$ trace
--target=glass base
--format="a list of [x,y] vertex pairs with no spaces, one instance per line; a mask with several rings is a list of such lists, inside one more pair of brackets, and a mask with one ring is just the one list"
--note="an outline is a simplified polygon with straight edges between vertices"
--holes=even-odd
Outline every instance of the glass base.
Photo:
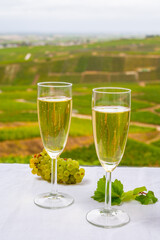
[[118,227],[122,226],[126,224],[130,221],[130,219],[127,213],[121,210],[112,208],[108,210],[102,209],[95,209],[89,212],[88,213],[86,217],[88,222],[96,226],[106,228],[111,228]]
[[43,193],[45,194],[41,194],[35,197],[37,198],[34,199],[34,203],[40,207],[50,209],[54,209],[66,207],[70,205],[74,202],[74,200],[70,195],[63,193],[51,194],[53,193]]

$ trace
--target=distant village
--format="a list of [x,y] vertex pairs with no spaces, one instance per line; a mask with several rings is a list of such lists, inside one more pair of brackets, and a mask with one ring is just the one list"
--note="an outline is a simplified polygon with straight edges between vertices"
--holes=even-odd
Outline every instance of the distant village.
[[70,36],[56,35],[52,36],[44,35],[0,35],[0,48],[13,48],[23,46],[43,46],[47,45],[62,46],[68,46],[84,44],[89,43],[93,43],[100,39],[96,36]]
[[[62,35],[58,34],[54,35],[46,35],[36,34],[30,35],[20,34],[22,35],[16,34],[1,34],[0,37],[0,48],[14,48],[22,46],[43,46],[47,45],[62,46],[69,46],[85,44],[89,43],[93,43],[99,41],[104,41],[112,39],[126,39],[132,37],[133,39],[133,36],[127,36],[123,35],[119,36],[115,36],[103,34],[95,35]],[[146,35],[142,36],[135,36],[135,38],[152,38],[159,37],[159,35]]]

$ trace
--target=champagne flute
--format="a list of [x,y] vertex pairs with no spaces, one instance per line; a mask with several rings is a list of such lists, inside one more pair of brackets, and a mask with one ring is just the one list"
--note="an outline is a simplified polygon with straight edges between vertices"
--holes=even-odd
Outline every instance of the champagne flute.
[[70,126],[72,109],[72,84],[63,82],[39,82],[38,85],[38,96],[37,100],[39,125],[41,136],[43,143],[45,149],[51,159],[51,191],[48,193],[41,194],[36,197],[34,201],[36,205],[40,206],[40,207],[52,209],[57,208],[65,207],[73,203],[73,199],[70,195],[63,193],[59,193],[57,189],[57,159],[63,151],[67,141]]
[[129,222],[129,217],[127,213],[119,209],[111,208],[111,173],[117,166],[120,162],[123,156],[127,140],[130,118],[131,96],[131,90],[123,88],[113,88],[105,87],[103,88],[97,88],[93,89],[92,100],[92,114],[93,132],[96,151],[99,160],[106,173],[105,201],[104,208],[100,209],[95,209],[91,211],[87,214],[87,220],[94,225],[101,227],[108,228],[116,227],[124,225]]

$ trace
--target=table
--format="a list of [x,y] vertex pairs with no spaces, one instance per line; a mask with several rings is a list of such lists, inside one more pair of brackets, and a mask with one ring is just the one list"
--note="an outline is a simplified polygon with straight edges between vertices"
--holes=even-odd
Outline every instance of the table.
[[[45,192],[50,191],[50,184],[36,176],[32,175],[28,165],[22,164],[0,164],[0,240],[42,240],[46,239],[63,240],[108,240],[112,239],[135,240],[155,240],[160,239],[160,201],[152,205],[144,206],[135,201],[123,204],[122,206],[118,207],[128,212],[131,219],[130,223],[122,227],[111,229],[105,229],[93,226],[86,221],[86,213],[92,209],[103,206],[103,203],[99,203],[90,198],[96,188],[96,184],[98,179],[103,176],[104,172],[103,167],[85,167],[86,175],[82,183],[75,185],[59,185],[59,190],[68,193],[74,197],[75,201],[72,205],[66,208],[54,210],[44,209],[37,206],[33,203],[34,195]],[[156,197],[160,198],[160,168],[152,168],[119,167],[113,172],[112,181],[116,178],[122,181],[124,185],[124,190],[126,191],[136,187],[145,185],[148,190],[154,190]]]

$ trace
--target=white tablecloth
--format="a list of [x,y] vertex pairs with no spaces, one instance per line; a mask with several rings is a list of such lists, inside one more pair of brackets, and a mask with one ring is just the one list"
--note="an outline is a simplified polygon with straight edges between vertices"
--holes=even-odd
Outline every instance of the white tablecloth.
[[[130,223],[122,227],[111,229],[105,229],[93,226],[86,221],[86,213],[92,209],[103,206],[103,203],[99,203],[90,198],[96,188],[96,184],[98,179],[103,176],[104,172],[103,167],[86,167],[86,175],[82,183],[75,185],[59,185],[59,190],[68,193],[74,197],[75,201],[72,205],[66,208],[55,210],[50,210],[41,208],[35,205],[33,201],[35,195],[41,193],[46,192],[50,190],[50,184],[31,174],[30,170],[28,165],[18,164],[0,164],[0,240],[44,240],[48,239],[59,240],[108,240],[112,239],[135,240],[156,240],[160,239],[160,201],[152,205],[144,206],[135,201],[123,204],[120,208],[127,211],[131,219]],[[122,181],[126,191],[136,187],[145,185],[148,190],[153,190],[156,196],[160,199],[160,168],[139,168],[119,167],[113,172],[112,181],[116,178]]]

